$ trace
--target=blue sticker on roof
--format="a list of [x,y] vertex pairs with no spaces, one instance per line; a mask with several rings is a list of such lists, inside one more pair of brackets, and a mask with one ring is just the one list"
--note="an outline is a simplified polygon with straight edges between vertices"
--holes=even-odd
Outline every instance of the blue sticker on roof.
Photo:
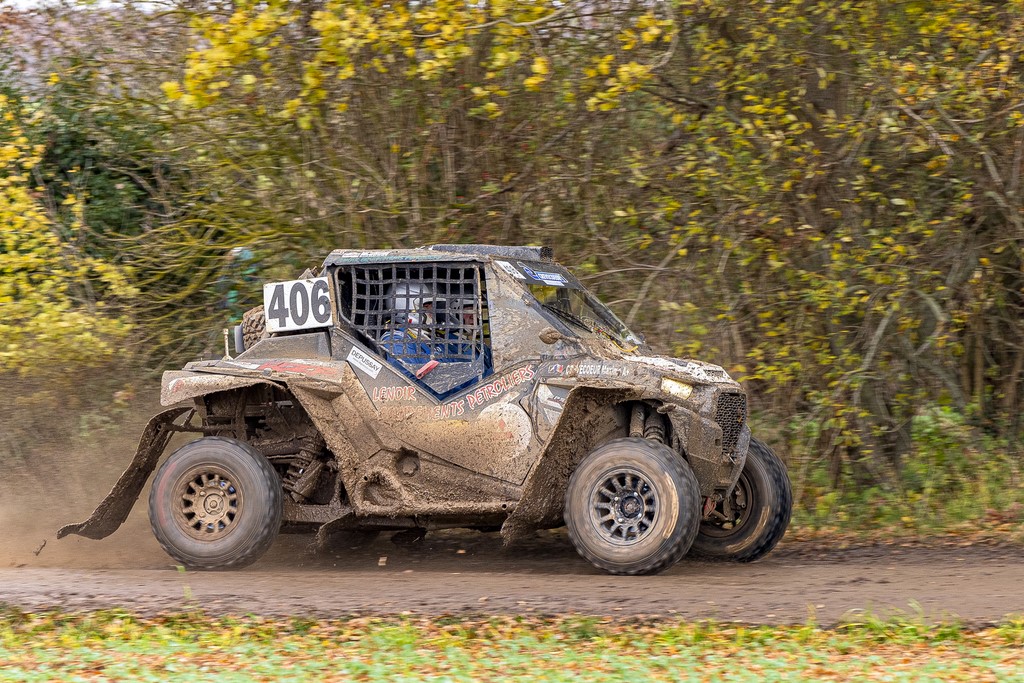
[[565,286],[567,282],[566,278],[561,274],[553,272],[537,271],[519,262],[519,265],[524,273],[531,278],[551,286]]

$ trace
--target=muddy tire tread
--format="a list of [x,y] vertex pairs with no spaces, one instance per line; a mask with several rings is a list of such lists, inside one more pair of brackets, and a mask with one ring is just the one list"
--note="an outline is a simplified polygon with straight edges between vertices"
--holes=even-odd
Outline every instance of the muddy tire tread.
[[747,563],[756,561],[771,552],[783,537],[788,527],[792,510],[792,490],[785,466],[772,449],[762,442],[752,438],[749,445],[750,452],[757,452],[766,471],[767,476],[777,495],[777,503],[759,534],[758,542],[736,554],[727,554],[710,546],[699,533],[691,551],[694,556],[706,561],[735,562]]
[[243,342],[246,350],[249,349],[259,341],[267,336],[265,314],[262,306],[258,306],[246,311],[242,319],[242,328]]
[[[173,453],[158,471],[153,483],[149,499],[149,514],[154,535],[163,550],[174,559],[189,568],[209,570],[220,569],[234,569],[248,566],[257,560],[267,551],[279,532],[283,510],[282,491],[279,478],[270,462],[254,448],[243,442],[219,436],[208,436],[186,444]],[[260,494],[266,494],[266,509],[262,514],[267,517],[266,523],[257,527],[257,533],[250,538],[244,549],[227,559],[186,557],[175,545],[158,522],[160,512],[159,508],[164,502],[158,492],[162,476],[171,476],[172,468],[168,467],[176,456],[183,458],[199,447],[198,444],[215,448],[220,445],[226,453],[228,449],[246,453],[254,464],[259,482],[247,494],[251,508]],[[243,510],[243,514],[253,514],[248,510]]]
[[[612,574],[634,576],[660,573],[677,564],[688,552],[697,534],[700,522],[699,503],[699,485],[696,477],[686,461],[667,446],[639,437],[627,437],[613,440],[599,447],[586,456],[574,472],[567,488],[565,506],[570,539],[579,554],[595,566]],[[575,477],[590,458],[603,457],[604,453],[621,448],[636,448],[654,455],[662,468],[682,487],[679,512],[681,519],[674,531],[675,542],[670,543],[668,551],[651,557],[649,561],[631,565],[627,567],[615,566],[600,556],[590,551],[586,544],[580,541],[572,523],[568,518],[572,496],[579,494],[580,490]]]

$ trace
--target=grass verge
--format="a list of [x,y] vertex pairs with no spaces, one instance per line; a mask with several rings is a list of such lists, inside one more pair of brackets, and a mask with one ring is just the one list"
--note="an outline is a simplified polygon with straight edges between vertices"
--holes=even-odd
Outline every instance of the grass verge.
[[667,681],[879,680],[894,681],[1024,681],[1024,618],[982,630],[969,630],[957,624],[928,625],[917,619],[880,620],[867,617],[826,630],[813,623],[786,627],[747,627],[713,622],[629,621],[581,617],[537,618],[508,617],[352,618],[333,620],[210,617],[201,612],[146,618],[119,611],[72,614],[54,612],[35,614],[7,608],[0,613],[0,681],[89,681],[93,680],[216,681],[402,681],[425,680],[595,681],[624,680]]

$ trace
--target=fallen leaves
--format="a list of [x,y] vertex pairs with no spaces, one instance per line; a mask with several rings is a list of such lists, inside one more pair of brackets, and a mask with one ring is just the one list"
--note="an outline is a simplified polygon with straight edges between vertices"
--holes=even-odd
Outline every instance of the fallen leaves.
[[114,610],[84,614],[26,613],[11,609],[0,613],[0,680],[189,680],[197,674],[217,675],[218,681],[315,678],[319,681],[416,679],[477,680],[500,676],[505,680],[600,680],[641,677],[645,680],[763,680],[771,678],[821,680],[1005,680],[1024,667],[1024,620],[1010,621],[998,627],[973,632],[952,624],[929,626],[916,621],[865,621],[829,631],[812,623],[786,627],[752,627],[734,624],[583,617],[359,617],[325,620],[302,618],[212,617],[196,612],[149,619]]

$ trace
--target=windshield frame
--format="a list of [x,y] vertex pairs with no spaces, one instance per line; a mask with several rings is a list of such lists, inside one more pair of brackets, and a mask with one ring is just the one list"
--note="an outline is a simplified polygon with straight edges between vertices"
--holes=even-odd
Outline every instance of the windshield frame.
[[[535,304],[543,316],[578,333],[582,331],[592,334],[609,336],[616,344],[637,346],[643,343],[642,338],[634,332],[606,305],[578,280],[569,270],[557,263],[520,260],[505,260],[495,259],[493,263],[513,277]],[[532,287],[555,287],[578,293],[585,305],[597,316],[592,327],[573,313],[556,311],[551,305],[539,300]]]

